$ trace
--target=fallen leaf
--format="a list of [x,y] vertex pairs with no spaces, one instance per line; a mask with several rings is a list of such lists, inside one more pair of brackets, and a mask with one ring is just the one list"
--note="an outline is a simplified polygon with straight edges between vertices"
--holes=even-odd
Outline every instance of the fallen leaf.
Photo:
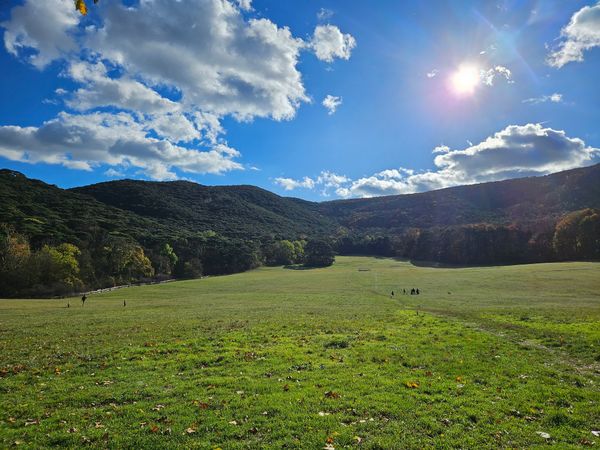
[[39,420],[37,419],[27,419],[25,423],[25,426],[37,425],[39,424]]
[[189,434],[191,434],[196,433],[196,429],[195,429],[191,427],[190,427],[186,429],[186,433]]
[[290,385],[286,384],[283,386],[283,390],[285,391],[289,391],[289,386]]
[[545,439],[550,439],[551,437],[549,433],[539,431],[535,433],[537,434],[541,437]]
[[227,422],[232,425],[237,425],[237,421],[235,420],[231,420],[233,421]]
[[336,392],[332,391],[328,391],[324,393],[324,396],[328,398],[333,398],[335,399],[340,398],[340,394]]
[[406,387],[413,389],[419,388],[419,383],[415,381],[408,381],[405,383]]
[[152,425],[150,428],[150,432],[155,433],[157,433],[159,431],[159,427],[156,425]]
[[592,434],[597,437],[600,437],[600,431],[594,431],[596,430],[590,432],[592,433]]
[[360,443],[359,444],[362,442],[362,438],[358,436],[354,436],[354,438],[352,438],[358,442],[356,443]]
[[329,444],[333,444],[334,440],[334,438],[330,436],[328,438],[327,436],[326,443]]
[[75,3],[76,10],[80,12],[83,15],[87,15],[87,6],[84,0],[76,0]]

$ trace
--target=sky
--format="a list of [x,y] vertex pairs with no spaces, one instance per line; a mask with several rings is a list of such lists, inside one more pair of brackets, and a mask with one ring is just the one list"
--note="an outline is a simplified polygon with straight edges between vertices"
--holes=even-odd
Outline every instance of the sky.
[[421,1],[293,0],[101,0],[96,4],[89,0],[87,16],[76,11],[73,0],[0,0],[0,166],[65,188],[124,178],[165,181],[183,179],[209,185],[253,184],[282,195],[318,201],[419,192],[458,185],[545,174],[600,163],[600,2],[572,0]]

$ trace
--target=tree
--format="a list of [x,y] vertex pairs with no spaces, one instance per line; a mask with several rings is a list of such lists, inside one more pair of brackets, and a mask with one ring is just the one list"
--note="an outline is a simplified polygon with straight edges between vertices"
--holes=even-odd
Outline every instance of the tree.
[[77,258],[81,251],[73,244],[64,243],[55,247],[46,245],[33,255],[31,263],[32,278],[34,278],[37,293],[58,293],[62,294],[77,291],[84,285],[79,277],[80,270]]
[[295,247],[293,243],[288,240],[283,240],[270,243],[265,250],[265,263],[272,266],[279,265],[287,265],[292,264],[295,260]]
[[553,246],[558,258],[564,260],[584,258],[582,259],[591,259],[600,258],[600,210],[588,208],[570,213],[566,215],[557,223],[553,240]]
[[330,244],[326,241],[322,240],[311,240],[306,244],[305,251],[305,265],[313,267],[324,267],[332,265],[335,259],[334,251]]
[[0,225],[0,295],[5,296],[14,296],[22,289],[30,284],[28,267],[31,254],[29,242],[25,236],[14,231],[11,227],[4,225]]

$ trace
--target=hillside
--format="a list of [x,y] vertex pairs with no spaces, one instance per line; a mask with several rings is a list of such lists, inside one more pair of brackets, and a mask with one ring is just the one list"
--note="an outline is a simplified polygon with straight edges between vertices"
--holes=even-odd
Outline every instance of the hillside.
[[32,238],[34,242],[84,240],[94,227],[131,236],[138,240],[150,237],[158,240],[178,237],[209,230],[231,237],[247,239],[282,238],[297,238],[302,236],[333,235],[340,225],[353,232],[377,230],[393,233],[409,228],[425,228],[484,223],[500,225],[515,224],[525,225],[546,222],[553,223],[565,213],[585,208],[600,208],[600,164],[557,173],[551,175],[456,187],[422,193],[363,199],[341,200],[318,203],[280,196],[255,186],[205,186],[187,181],[157,182],[126,180],[108,182],[66,190],[27,177],[15,171],[0,170],[0,208],[3,213],[2,222],[10,224]]
[[319,208],[323,215],[334,218],[342,225],[353,230],[384,229],[391,231],[413,227],[420,228],[485,223],[504,225],[515,223],[523,225],[548,221],[553,222],[565,213],[585,208],[600,208],[600,163],[594,166],[565,171],[545,176],[516,179],[450,188],[422,193],[362,199],[340,200],[321,203]]
[[30,179],[18,172],[7,170],[0,170],[0,208],[2,215],[0,222],[14,226],[18,231],[27,235],[33,244],[89,241],[92,233],[98,229],[131,236],[154,235],[159,236],[177,232],[174,227],[165,227],[156,222],[135,214],[115,208],[97,201],[92,197],[65,190],[38,180]]
[[334,230],[335,226],[333,221],[317,212],[315,205],[302,200],[285,198],[254,186],[225,186],[211,187],[185,181],[165,182],[152,182],[127,180],[96,184],[71,190],[76,193],[92,197],[98,201],[152,220],[164,226],[192,232],[211,230],[226,236],[242,238],[263,238],[267,237],[294,238],[304,235],[310,235],[330,233]]

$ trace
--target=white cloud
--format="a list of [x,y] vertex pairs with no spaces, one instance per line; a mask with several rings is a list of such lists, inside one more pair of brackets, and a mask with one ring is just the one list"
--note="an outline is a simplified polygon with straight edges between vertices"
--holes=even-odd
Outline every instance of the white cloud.
[[356,40],[352,35],[342,33],[338,27],[333,25],[318,25],[315,29],[311,44],[318,59],[328,62],[332,62],[336,57],[342,59],[348,60],[354,47],[356,46]]
[[433,70],[429,72],[426,74],[427,78],[432,78],[436,77],[439,72],[437,69],[433,69]]
[[584,52],[600,45],[600,2],[593,6],[585,6],[573,15],[568,25],[561,30],[561,35],[562,41],[557,50],[549,54],[547,60],[548,64],[559,69],[569,62],[582,62]]
[[317,13],[317,19],[322,21],[326,20],[330,18],[334,15],[334,12],[332,10],[325,8],[321,8]]
[[[25,59],[41,70],[53,60],[61,60],[66,67],[62,75],[80,86],[71,92],[61,88],[56,91],[69,110],[37,127],[0,127],[0,154],[11,159],[34,163],[40,161],[86,170],[101,164],[115,165],[124,161],[153,178],[170,179],[177,176],[176,170],[197,173],[217,173],[244,168],[235,159],[241,155],[226,145],[222,120],[228,115],[240,121],[249,121],[257,117],[277,120],[291,120],[302,103],[309,102],[298,66],[301,51],[315,51],[321,60],[331,61],[335,57],[348,59],[355,42],[352,36],[343,34],[333,25],[320,26],[309,42],[294,36],[288,27],[281,27],[266,18],[247,18],[243,11],[252,11],[252,0],[158,0],[135,2],[129,7],[119,2],[107,2],[94,10],[94,23],[83,27],[71,0],[24,0],[23,5],[12,8],[10,19],[3,23],[5,48],[12,54]],[[108,124],[115,127],[111,135]]]
[[318,177],[317,176],[316,184],[322,185],[327,188],[334,187],[338,187],[341,185],[350,181],[348,177],[341,175],[328,171],[322,171]]
[[496,78],[498,77],[502,77],[510,83],[513,82],[512,78],[512,74],[510,70],[503,66],[497,65],[497,66],[484,70],[480,70],[481,82],[488,86],[493,86]]
[[124,172],[121,171],[113,168],[110,168],[104,172],[104,174],[105,176],[114,178],[123,177],[125,176]]
[[251,11],[252,9],[252,4],[251,6],[252,0],[235,0],[240,9],[244,10],[245,11]]
[[446,153],[450,151],[450,148],[447,146],[442,144],[442,145],[437,146],[433,149],[432,153]]
[[[54,60],[60,58],[66,54],[77,50],[77,45],[72,35],[79,22],[79,14],[75,11],[72,0],[45,0],[41,1],[29,0],[23,5],[14,7],[11,11],[11,19],[0,24],[4,29],[4,44],[8,52],[15,56],[25,54],[28,61],[35,66],[41,69]],[[33,51],[33,54],[28,55],[29,51]]]
[[223,144],[219,144],[205,151],[178,146],[164,139],[159,139],[149,136],[143,124],[136,121],[132,115],[125,113],[112,114],[99,112],[81,115],[62,113],[55,119],[44,123],[41,127],[0,126],[0,155],[11,160],[32,163],[60,164],[66,167],[87,170],[99,165],[120,166],[124,164],[138,168],[148,176],[154,179],[171,179],[177,176],[171,169],[176,168],[184,172],[202,174],[206,173],[219,174],[229,171],[243,169],[242,165],[234,160],[240,156],[239,152]]
[[[564,131],[545,128],[540,124],[528,124],[523,126],[511,125],[498,132],[476,145],[472,145],[463,150],[452,150],[446,146],[436,146],[434,162],[437,170],[421,172],[403,168],[384,170],[369,176],[353,180],[345,177],[334,184],[336,194],[341,197],[367,197],[413,193],[455,186],[527,176],[541,175],[591,164],[600,154],[600,149],[589,147],[581,139],[568,137]],[[295,186],[290,185],[290,191]]]
[[328,110],[328,114],[331,115],[335,113],[337,109],[342,103],[343,102],[342,97],[327,95],[322,102],[322,105]]
[[558,93],[554,93],[550,95],[546,95],[539,97],[529,98],[522,101],[522,103],[527,103],[536,104],[548,102],[556,103],[560,103],[564,100],[562,94]]
[[296,180],[289,178],[278,177],[273,181],[277,184],[283,187],[285,191],[290,191],[299,188],[313,189],[315,185],[315,181],[309,177],[305,177],[301,180]]

